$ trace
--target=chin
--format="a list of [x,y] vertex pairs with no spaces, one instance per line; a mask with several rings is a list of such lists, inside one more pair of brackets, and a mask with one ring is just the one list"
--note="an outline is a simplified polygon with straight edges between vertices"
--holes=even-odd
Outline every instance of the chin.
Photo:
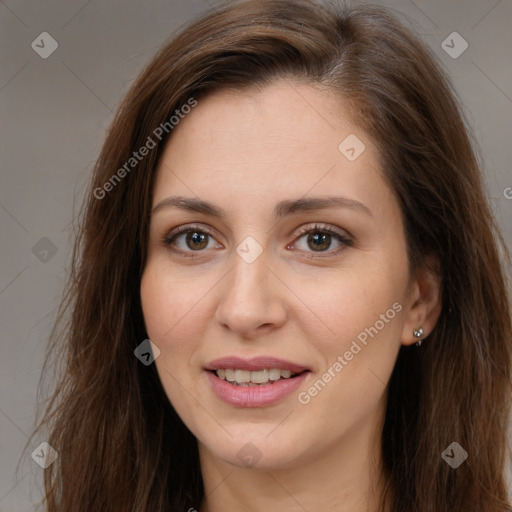
[[272,430],[265,426],[264,432],[245,434],[229,432],[234,435],[220,443],[218,439],[207,440],[207,443],[202,443],[202,448],[207,451],[214,457],[239,468],[251,469],[270,470],[284,469],[295,464],[300,456],[297,448],[301,443],[302,439],[296,439],[284,431],[279,435],[271,434],[272,440],[268,435]]

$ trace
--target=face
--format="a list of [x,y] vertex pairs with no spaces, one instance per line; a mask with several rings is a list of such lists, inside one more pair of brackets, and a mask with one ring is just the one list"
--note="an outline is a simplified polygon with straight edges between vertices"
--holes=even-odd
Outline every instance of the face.
[[259,468],[275,468],[310,462],[339,447],[351,445],[359,434],[380,428],[386,400],[386,387],[395,362],[412,302],[403,225],[398,201],[381,176],[377,154],[369,137],[352,122],[339,99],[312,86],[279,81],[260,90],[217,92],[199,101],[197,107],[181,121],[165,149],[156,177],[147,262],[141,284],[141,299],[148,336],[161,351],[155,363],[166,394],[181,418],[198,440],[201,452],[238,466],[257,462]]

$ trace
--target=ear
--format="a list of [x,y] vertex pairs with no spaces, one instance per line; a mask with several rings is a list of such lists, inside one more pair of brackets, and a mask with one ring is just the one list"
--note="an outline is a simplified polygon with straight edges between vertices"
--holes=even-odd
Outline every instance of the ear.
[[417,273],[410,284],[410,289],[408,305],[404,318],[404,322],[401,340],[403,345],[411,345],[420,339],[413,335],[415,329],[423,328],[424,332],[421,339],[427,338],[434,328],[441,313],[442,305],[440,267],[438,259],[432,256],[427,256],[424,265]]

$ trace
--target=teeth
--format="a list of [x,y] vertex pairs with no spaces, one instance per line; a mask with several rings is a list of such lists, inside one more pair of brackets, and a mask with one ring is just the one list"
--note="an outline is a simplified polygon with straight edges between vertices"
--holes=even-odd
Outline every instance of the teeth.
[[251,381],[251,372],[246,370],[241,370],[237,369],[236,371],[235,369],[235,381],[238,383],[246,383]]
[[279,380],[281,376],[281,374],[280,370],[276,369],[271,369],[269,372],[269,379],[273,381]]
[[251,387],[277,381],[283,378],[287,379],[294,375],[290,370],[266,369],[256,371],[252,371],[237,369],[220,369],[215,371],[219,378],[226,380],[236,385],[241,385]]
[[259,384],[268,382],[269,378],[269,371],[265,369],[263,370],[249,372],[251,373],[250,380],[253,383]]

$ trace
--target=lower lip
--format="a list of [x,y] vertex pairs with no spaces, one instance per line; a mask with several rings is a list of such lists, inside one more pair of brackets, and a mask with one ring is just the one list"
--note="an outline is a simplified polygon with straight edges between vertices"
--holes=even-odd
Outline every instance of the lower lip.
[[309,372],[306,371],[293,378],[281,379],[271,384],[250,387],[238,386],[234,386],[227,381],[219,378],[213,371],[206,371],[213,391],[220,399],[229,404],[238,407],[263,407],[271,405],[277,402],[297,389],[305,379]]

